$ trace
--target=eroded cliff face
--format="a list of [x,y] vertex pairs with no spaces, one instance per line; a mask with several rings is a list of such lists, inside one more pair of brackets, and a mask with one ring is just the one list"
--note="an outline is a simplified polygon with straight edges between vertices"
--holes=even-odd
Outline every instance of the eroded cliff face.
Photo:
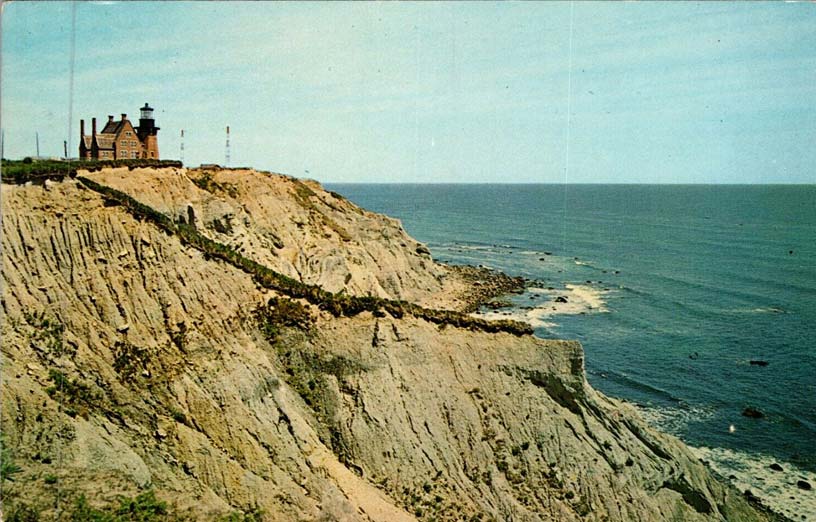
[[128,169],[119,167],[86,174],[90,179],[124,192],[177,220],[193,223],[206,235],[279,272],[308,284],[317,284],[329,291],[407,300],[445,307],[456,307],[457,282],[446,267],[433,262],[426,247],[406,234],[398,220],[362,209],[338,194],[326,191],[315,182],[276,174],[247,170]]
[[[2,438],[20,470],[3,483],[3,509],[7,513],[26,505],[46,520],[69,512],[81,493],[98,508],[149,489],[168,502],[174,517],[213,519],[238,512],[270,520],[765,520],[769,516],[752,508],[739,494],[716,481],[679,441],[650,430],[629,407],[598,394],[585,383],[581,345],[507,333],[490,334],[430,323],[420,318],[367,313],[337,318],[301,301],[290,305],[310,319],[299,324],[265,324],[257,314],[275,294],[258,286],[250,275],[222,261],[213,260],[72,180],[40,187],[2,186],[3,248]],[[228,236],[256,254],[266,226],[285,244],[266,260],[281,270],[288,263],[318,280],[338,274],[318,261],[328,251],[351,267],[351,256],[368,259],[382,248],[405,260],[397,296],[425,296],[444,267],[432,266],[392,221],[369,214],[370,239],[353,245],[298,237],[300,226],[280,226],[269,216],[317,216],[294,201],[285,181],[279,194],[254,195],[257,201],[238,204],[241,194],[220,200],[181,198],[170,183],[181,183],[183,194],[197,194],[182,175],[133,171],[142,181],[128,190],[135,196],[173,213],[192,205],[196,220],[225,219],[207,205],[230,204],[234,224],[251,215],[243,236],[234,232]],[[124,173],[96,173],[97,181],[125,184]],[[381,273],[349,280],[381,283],[389,269],[380,259]],[[351,232],[354,228],[339,209],[330,218]],[[300,263],[279,251],[302,254]],[[378,240],[376,223],[388,228]],[[214,177],[224,183],[236,172]]]

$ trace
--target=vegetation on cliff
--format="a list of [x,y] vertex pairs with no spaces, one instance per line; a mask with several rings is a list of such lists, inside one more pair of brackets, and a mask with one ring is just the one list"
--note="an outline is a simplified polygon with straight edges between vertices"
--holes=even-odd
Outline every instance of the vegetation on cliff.
[[23,160],[2,160],[2,183],[23,184],[29,182],[42,185],[46,180],[55,181],[60,181],[66,177],[74,178],[79,170],[85,170],[92,171],[112,167],[127,167],[131,169],[141,167],[182,167],[181,161],[171,160],[134,159],[97,160],[72,160],[68,161],[54,160],[34,160],[27,158]]
[[292,298],[304,299],[337,317],[343,316],[350,317],[367,311],[380,316],[387,313],[396,318],[409,315],[423,319],[442,327],[451,326],[489,332],[507,332],[517,335],[530,335],[534,332],[528,324],[509,320],[491,321],[474,317],[460,312],[430,309],[408,302],[369,296],[356,296],[329,292],[316,285],[308,285],[270,269],[236,251],[228,246],[207,237],[198,231],[193,223],[175,222],[168,216],[138,201],[131,196],[82,176],[76,176],[81,183],[112,201],[121,205],[137,218],[151,221],[167,232],[178,237],[183,242],[203,252],[206,256],[224,261],[252,275],[258,284]]

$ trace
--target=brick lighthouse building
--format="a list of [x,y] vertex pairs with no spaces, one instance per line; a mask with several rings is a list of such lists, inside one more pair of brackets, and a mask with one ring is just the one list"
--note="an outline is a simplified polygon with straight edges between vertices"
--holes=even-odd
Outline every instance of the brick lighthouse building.
[[159,159],[159,153],[157,137],[158,128],[153,117],[153,109],[146,103],[141,109],[138,127],[134,127],[125,113],[121,114],[121,120],[114,120],[112,115],[108,115],[108,120],[103,129],[98,133],[96,119],[92,117],[92,127],[90,135],[85,135],[85,121],[80,119],[80,130],[81,136],[78,156],[82,159],[100,159],[104,160],[123,159]]

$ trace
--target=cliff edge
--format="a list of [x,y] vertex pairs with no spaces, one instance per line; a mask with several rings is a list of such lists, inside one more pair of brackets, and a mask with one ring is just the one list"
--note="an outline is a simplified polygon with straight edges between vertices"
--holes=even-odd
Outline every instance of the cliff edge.
[[541,340],[512,326],[494,328],[460,314],[427,308],[463,308],[467,283],[431,259],[425,248],[406,235],[397,221],[365,211],[312,183],[255,171],[188,171],[184,169],[109,169],[39,186],[2,185],[3,265],[2,375],[3,509],[6,520],[31,515],[44,520],[147,509],[159,519],[308,520],[773,520],[774,516],[749,504],[738,492],[716,480],[680,441],[650,429],[631,407],[597,393],[586,383],[579,343]]

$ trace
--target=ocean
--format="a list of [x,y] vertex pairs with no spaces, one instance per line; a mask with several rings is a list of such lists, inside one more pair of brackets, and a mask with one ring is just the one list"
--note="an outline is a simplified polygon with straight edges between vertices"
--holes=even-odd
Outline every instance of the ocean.
[[[535,281],[525,294],[511,297],[511,306],[486,314],[530,320],[541,338],[578,339],[585,347],[587,378],[598,391],[636,404],[648,421],[690,444],[709,465],[742,490],[749,489],[773,507],[797,519],[816,516],[816,494],[798,489],[797,480],[806,480],[816,487],[816,185],[613,185],[331,184],[327,186],[365,208],[400,218],[407,232],[428,245],[435,259],[446,263],[483,265]],[[743,416],[746,407],[761,411],[762,419]],[[554,307],[557,296],[566,297],[568,304]],[[783,472],[770,470],[770,463],[781,464]]]

